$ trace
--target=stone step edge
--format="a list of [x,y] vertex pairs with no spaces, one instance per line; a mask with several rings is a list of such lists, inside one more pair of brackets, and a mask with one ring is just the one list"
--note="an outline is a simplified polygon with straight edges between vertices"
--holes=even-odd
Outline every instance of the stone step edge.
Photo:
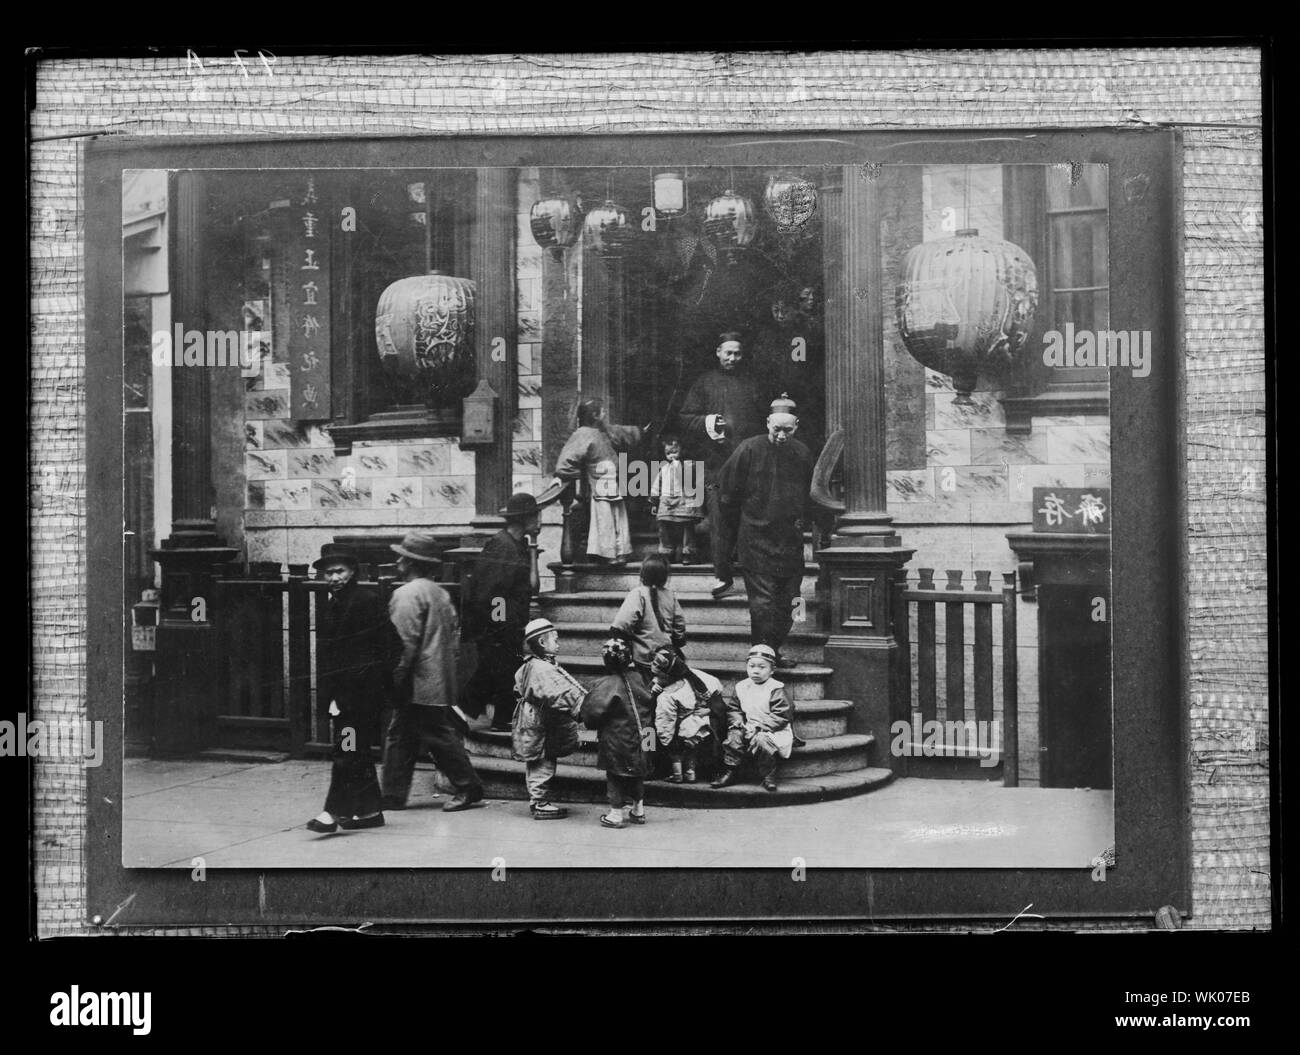
[[[627,595],[628,590],[585,590],[568,592],[551,590],[539,593],[538,597],[539,601],[559,601],[580,600],[586,602],[611,601],[621,602]],[[737,583],[734,590],[720,598],[714,598],[710,592],[702,591],[673,591],[678,600],[715,603],[730,606],[744,605],[747,601],[742,584]],[[804,597],[809,602],[815,599]]]
[[[658,781],[646,781],[646,806],[702,808],[756,808],[806,804],[843,798],[866,793],[893,781],[895,774],[889,769],[869,767],[814,777],[779,779],[777,792],[767,792],[757,783],[741,783],[714,790],[706,784],[670,784]],[[572,766],[561,762],[557,766],[554,801],[561,805],[572,803],[606,804],[606,783],[604,771],[593,767]],[[473,766],[484,781],[489,798],[526,799],[522,762],[488,756],[474,756]]]
[[[805,746],[794,749],[792,758],[801,756],[830,754],[871,748],[875,743],[875,737],[869,733],[842,733],[827,737],[816,737],[805,741]],[[511,746],[511,734],[505,731],[477,730],[471,729],[466,739],[468,744],[477,743],[499,748]],[[597,746],[597,732],[582,728],[579,732],[580,749],[596,750]]]
[[[701,623],[687,625],[688,638],[699,637],[706,637],[736,639],[737,646],[748,646],[747,628],[739,625],[723,624],[706,624]],[[592,622],[562,621],[556,625],[563,635],[566,630],[573,634],[608,636],[611,632],[609,624]],[[807,644],[824,644],[829,636],[826,632],[792,630],[788,636],[788,640],[801,642]]]
[[[794,669],[783,669],[776,671],[774,676],[778,681],[823,679],[831,677],[835,672],[833,668],[817,664],[801,662]],[[714,675],[720,671],[730,675],[746,676],[746,667],[744,662],[716,659],[708,659],[696,667]],[[567,669],[571,666],[586,671],[594,669],[605,670],[602,659],[599,655],[575,655],[570,654],[558,656],[558,663]]]

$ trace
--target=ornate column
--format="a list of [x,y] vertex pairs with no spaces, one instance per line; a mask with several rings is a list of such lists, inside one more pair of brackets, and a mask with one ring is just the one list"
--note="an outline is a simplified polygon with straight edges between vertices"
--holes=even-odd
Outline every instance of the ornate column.
[[498,397],[495,435],[492,444],[475,449],[475,515],[472,520],[473,540],[466,539],[466,545],[481,545],[484,539],[502,529],[506,523],[497,511],[504,506],[512,491],[513,430],[518,401],[515,238],[516,234],[516,170],[509,168],[478,168],[476,175],[475,203],[470,251],[470,276],[476,284],[475,340],[478,378],[486,379]]
[[[229,367],[172,366],[173,420],[173,523],[171,535],[149,554],[161,566],[162,582],[156,649],[155,751],[165,754],[191,753],[205,746],[217,711],[213,594],[213,565],[232,561],[240,551],[224,545],[215,528],[211,458],[210,370]],[[173,317],[183,329],[207,330],[204,240],[208,197],[206,173],[179,173],[170,203],[172,240],[170,247]]]
[[834,668],[829,691],[856,704],[849,724],[853,731],[871,733],[877,740],[876,765],[894,768],[888,749],[891,722],[905,709],[895,676],[897,664],[911,659],[900,655],[893,627],[892,595],[914,550],[903,548],[886,507],[886,404],[882,303],[887,294],[881,263],[882,253],[876,181],[867,168],[853,165],[830,170],[820,193],[824,220],[824,265],[827,405],[829,429],[844,429],[843,480],[844,508],[830,542],[816,554],[827,571],[830,585],[829,635],[826,648],[827,664]]

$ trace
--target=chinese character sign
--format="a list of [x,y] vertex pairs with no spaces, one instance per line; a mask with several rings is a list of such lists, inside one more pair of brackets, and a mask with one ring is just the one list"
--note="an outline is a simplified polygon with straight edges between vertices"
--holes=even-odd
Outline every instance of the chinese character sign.
[[1033,487],[1033,531],[1038,532],[1088,534],[1111,534],[1110,489],[1106,488]]
[[326,420],[330,418],[330,227],[324,220],[328,209],[318,177],[308,174],[295,189],[292,201],[288,254],[293,323],[289,335],[291,416],[295,420]]

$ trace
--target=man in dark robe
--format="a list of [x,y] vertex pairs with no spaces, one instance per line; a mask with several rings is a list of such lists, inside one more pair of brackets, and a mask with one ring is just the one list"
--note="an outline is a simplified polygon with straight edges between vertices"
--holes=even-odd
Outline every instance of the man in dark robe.
[[474,567],[470,588],[463,610],[464,637],[477,645],[477,668],[466,689],[466,711],[472,718],[483,714],[488,704],[493,708],[492,729],[510,732],[514,705],[514,674],[524,659],[523,634],[528,621],[531,598],[531,559],[526,536],[535,536],[540,529],[540,512],[535,498],[529,493],[513,494],[502,512],[508,525],[486,543]]
[[768,644],[777,654],[777,666],[787,669],[797,664],[781,657],[781,648],[792,627],[792,601],[800,593],[804,569],[803,531],[807,522],[814,457],[803,443],[793,438],[799,424],[789,400],[776,400],[767,421],[767,434],[748,438],[737,447],[720,472],[719,496],[729,528],[736,531],[738,560],[742,566],[751,620],[751,644]]
[[718,367],[696,379],[688,393],[679,414],[679,428],[688,445],[687,456],[704,461],[705,500],[716,579],[712,589],[715,597],[724,596],[731,589],[733,578],[731,563],[732,538],[726,534],[727,527],[718,496],[718,479],[720,470],[739,444],[763,431],[761,401],[754,381],[739,368],[745,356],[739,333],[722,333],[716,352]]
[[306,825],[312,832],[329,833],[340,827],[350,829],[382,826],[381,793],[371,752],[378,739],[380,714],[388,699],[390,671],[402,644],[389,620],[386,601],[377,586],[363,587],[357,584],[358,555],[341,544],[327,543],[314,566],[329,585],[330,591],[321,608],[317,630],[320,695],[328,701],[334,727],[331,780],[323,812]]

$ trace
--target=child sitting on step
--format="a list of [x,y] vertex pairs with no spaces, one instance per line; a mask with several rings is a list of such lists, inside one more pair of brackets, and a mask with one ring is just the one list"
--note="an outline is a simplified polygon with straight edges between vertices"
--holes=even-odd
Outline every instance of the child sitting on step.
[[769,792],[777,791],[776,772],[782,758],[789,758],[795,742],[792,725],[793,710],[783,684],[772,677],[776,662],[776,652],[768,645],[758,643],[749,650],[746,667],[749,677],[736,682],[732,696],[727,699],[728,730],[723,745],[725,770],[710,786],[716,788],[726,787],[736,782],[739,766],[746,757],[755,758],[762,785]]
[[587,727],[598,731],[598,763],[606,772],[610,809],[599,821],[604,828],[625,828],[624,807],[629,807],[627,820],[638,825],[645,823],[644,780],[651,770],[648,755],[653,751],[654,733],[651,725],[653,706],[649,693],[632,673],[631,650],[625,639],[616,637],[605,641],[602,646],[602,656],[607,674],[595,682],[582,705],[582,720]]
[[660,647],[652,654],[651,671],[654,681],[651,692],[655,699],[655,727],[660,744],[668,754],[671,770],[667,780],[672,783],[696,783],[697,749],[707,745],[712,737],[711,721],[712,709],[722,707],[722,685],[716,678],[706,672],[690,669],[680,653],[671,647]]
[[683,611],[672,590],[666,586],[670,573],[669,561],[662,554],[649,554],[642,561],[639,584],[629,591],[610,627],[611,633],[626,639],[631,646],[633,664],[642,677],[643,686],[648,687],[651,681],[650,661],[655,649],[662,646],[682,647],[686,640],[686,629]]

